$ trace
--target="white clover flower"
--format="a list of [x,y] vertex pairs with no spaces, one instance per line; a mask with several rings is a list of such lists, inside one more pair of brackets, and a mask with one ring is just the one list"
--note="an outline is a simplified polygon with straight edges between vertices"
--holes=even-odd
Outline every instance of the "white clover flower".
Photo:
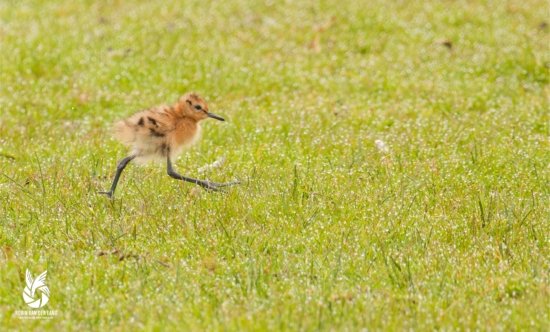
[[221,167],[225,161],[225,156],[223,156],[221,157],[212,163],[201,167],[198,169],[198,173],[200,173],[201,174],[211,170],[214,169]]
[[375,139],[375,144],[380,153],[387,153],[389,152],[389,148],[385,142],[379,139],[377,139],[376,141]]

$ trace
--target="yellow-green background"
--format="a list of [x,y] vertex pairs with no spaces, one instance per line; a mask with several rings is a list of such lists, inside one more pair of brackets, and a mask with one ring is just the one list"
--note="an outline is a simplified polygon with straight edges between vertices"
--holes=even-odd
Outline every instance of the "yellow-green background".
[[[549,2],[543,1],[1,1],[0,8],[0,323],[3,330],[115,330],[389,330],[549,330],[550,147],[549,142]],[[191,89],[208,99],[211,110],[226,117],[229,122],[206,121],[201,143],[175,162],[180,173],[222,181],[240,178],[244,183],[223,194],[205,192],[167,177],[164,165],[128,166],[113,202],[95,193],[108,187],[117,162],[127,151],[110,137],[110,123],[141,109],[174,100]],[[22,321],[13,317],[14,311],[28,309],[21,296],[26,268],[36,275],[47,269],[51,300],[44,309],[60,311],[53,320]],[[197,169],[225,156],[224,166],[200,176]],[[390,150],[381,154],[374,143],[379,138]]]

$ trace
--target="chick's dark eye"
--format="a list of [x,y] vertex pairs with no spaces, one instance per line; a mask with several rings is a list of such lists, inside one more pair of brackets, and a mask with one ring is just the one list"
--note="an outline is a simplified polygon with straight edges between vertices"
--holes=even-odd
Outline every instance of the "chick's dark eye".
[[196,105],[193,107],[197,110],[201,110],[201,106],[200,105]]

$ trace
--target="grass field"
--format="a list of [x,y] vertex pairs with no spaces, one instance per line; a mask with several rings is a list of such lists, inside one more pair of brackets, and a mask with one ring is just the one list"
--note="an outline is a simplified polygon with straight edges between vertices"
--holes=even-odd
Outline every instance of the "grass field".
[[[175,330],[523,330],[550,330],[550,86],[550,4],[546,1],[229,1],[1,1],[0,13],[0,330],[88,331]],[[224,194],[207,192],[167,177],[164,165],[128,166],[113,201],[96,193],[109,187],[117,161],[127,155],[124,147],[111,138],[111,123],[140,109],[174,101],[186,91],[197,91],[209,101],[211,110],[227,118],[229,122],[205,121],[202,141],[175,162],[180,173],[224,182],[239,178],[243,183]],[[51,299],[41,310],[57,310],[59,315],[49,320],[21,320],[14,312],[29,309],[22,298],[26,268],[35,276],[46,270]],[[199,174],[199,169],[225,157],[223,166]]]

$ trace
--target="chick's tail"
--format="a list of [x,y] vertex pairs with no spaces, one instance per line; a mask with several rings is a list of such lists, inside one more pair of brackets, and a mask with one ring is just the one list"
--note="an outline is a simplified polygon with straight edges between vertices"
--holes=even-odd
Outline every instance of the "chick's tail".
[[136,139],[136,130],[135,125],[131,123],[127,120],[123,120],[115,123],[114,126],[114,137],[123,144],[127,146],[131,146],[135,143]]

